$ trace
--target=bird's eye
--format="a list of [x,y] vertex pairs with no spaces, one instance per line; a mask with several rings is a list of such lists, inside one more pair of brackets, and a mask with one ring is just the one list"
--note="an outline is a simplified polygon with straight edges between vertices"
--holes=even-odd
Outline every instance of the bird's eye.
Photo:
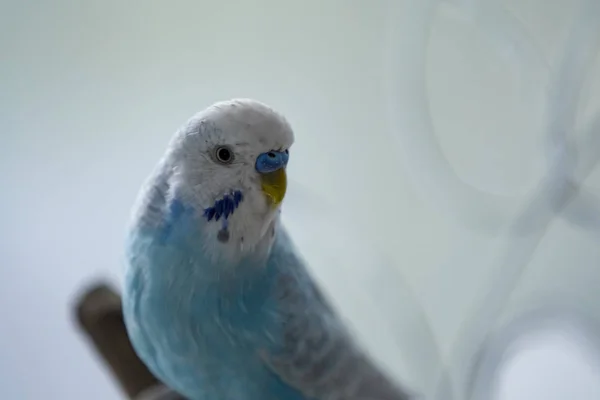
[[233,160],[233,154],[231,150],[229,148],[225,147],[218,147],[215,152],[216,160],[223,164],[228,164],[232,162]]

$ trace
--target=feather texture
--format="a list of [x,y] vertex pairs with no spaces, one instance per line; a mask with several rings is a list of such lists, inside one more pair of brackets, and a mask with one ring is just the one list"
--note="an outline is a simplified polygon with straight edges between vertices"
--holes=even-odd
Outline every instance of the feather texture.
[[340,320],[316,287],[282,226],[277,227],[275,240],[269,256],[265,258],[248,257],[239,264],[226,269],[207,258],[203,253],[202,214],[174,199],[168,221],[161,227],[135,230],[132,234],[129,247],[129,263],[124,300],[124,310],[130,336],[138,354],[156,375],[191,400],[247,399],[252,400],[288,399],[347,400],[369,399],[378,400],[406,400],[408,396],[388,380],[354,344]]
[[[293,133],[284,118],[265,105],[249,100],[235,100],[217,104],[193,117],[173,138],[165,156],[143,189],[137,204],[127,243],[127,266],[124,285],[123,308],[128,334],[137,353],[153,373],[169,386],[191,400],[406,400],[409,396],[390,382],[356,346],[340,319],[321,294],[280,222],[280,205],[268,201],[261,180],[275,171],[284,179]],[[232,151],[227,163],[219,162],[216,152],[225,146]],[[279,188],[279,195],[283,198],[286,188]],[[258,158],[266,162],[257,167]]]

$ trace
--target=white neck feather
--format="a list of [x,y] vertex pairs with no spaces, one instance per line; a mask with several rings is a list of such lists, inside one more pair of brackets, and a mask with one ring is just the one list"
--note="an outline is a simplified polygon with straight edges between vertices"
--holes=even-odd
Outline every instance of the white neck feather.
[[203,243],[206,253],[218,262],[234,263],[246,257],[253,257],[262,258],[267,257],[274,241],[275,233],[280,223],[280,207],[273,208],[268,205],[262,193],[258,191],[252,191],[250,187],[244,194],[244,198],[232,215],[228,219],[228,227],[229,237],[225,241],[219,238],[219,232],[222,228],[222,221],[207,221],[202,214],[204,209],[209,206],[202,204],[207,202],[198,193],[188,190],[183,184],[179,185],[165,162],[160,164],[145,184],[136,203],[134,215],[134,224],[140,227],[155,227],[163,223],[169,211],[169,204],[175,197],[187,204],[191,205],[196,209],[196,213],[201,229],[204,234]]

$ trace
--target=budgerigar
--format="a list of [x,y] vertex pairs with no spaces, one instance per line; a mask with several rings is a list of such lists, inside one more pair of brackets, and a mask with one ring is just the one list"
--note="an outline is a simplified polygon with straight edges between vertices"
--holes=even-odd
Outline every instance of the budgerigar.
[[321,294],[280,221],[280,207],[286,191],[286,168],[295,134],[286,119],[271,108],[255,100],[238,99],[215,104],[192,117],[174,136],[164,156],[142,191],[136,206],[127,241],[127,263],[123,299],[124,318],[135,351],[157,377],[186,398],[193,400],[405,400],[411,396],[385,376],[351,338],[342,321]]

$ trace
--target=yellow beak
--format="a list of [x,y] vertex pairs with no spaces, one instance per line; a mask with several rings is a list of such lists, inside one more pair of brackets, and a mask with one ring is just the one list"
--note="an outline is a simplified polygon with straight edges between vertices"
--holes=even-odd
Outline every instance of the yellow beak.
[[280,168],[272,172],[261,174],[261,185],[263,190],[270,205],[274,207],[280,204],[285,196],[287,185],[287,180],[285,168]]

